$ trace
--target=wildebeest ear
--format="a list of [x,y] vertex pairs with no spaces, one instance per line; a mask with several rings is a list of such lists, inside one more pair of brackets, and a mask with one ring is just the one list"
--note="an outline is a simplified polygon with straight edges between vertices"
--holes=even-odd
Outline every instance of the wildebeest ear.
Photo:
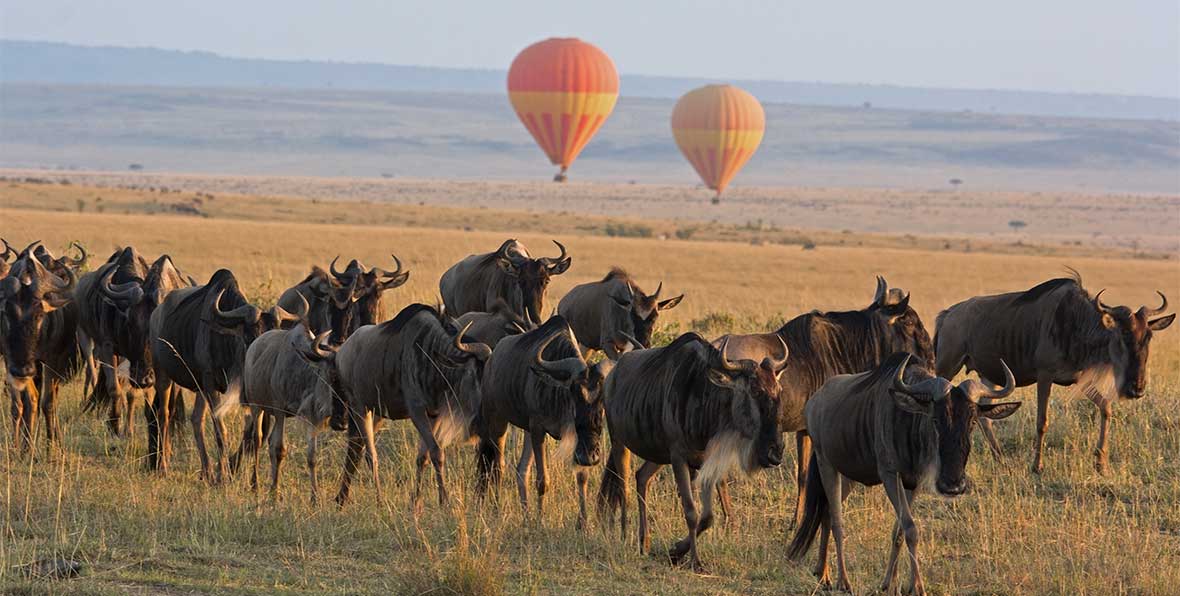
[[893,398],[895,404],[904,411],[916,414],[929,416],[933,414],[933,404],[928,402],[924,403],[919,401],[912,396],[900,391],[890,390],[889,393]]
[[1117,327],[1117,323],[1111,315],[1106,313],[1102,313],[1102,322],[1103,326],[1107,329],[1113,329]]
[[519,276],[519,270],[512,262],[506,259],[501,258],[497,260],[497,264],[501,271],[508,275],[515,277]]
[[720,387],[727,388],[731,388],[735,383],[735,379],[727,374],[723,371],[711,368],[708,372],[708,378],[711,383]]
[[667,310],[671,309],[675,307],[681,302],[684,297],[684,294],[659,302],[657,307],[659,311]]
[[1023,404],[1020,402],[1008,402],[988,405],[982,405],[978,406],[980,416],[995,420],[1003,419],[1013,414]]
[[1153,330],[1158,331],[1165,329],[1172,324],[1176,316],[1174,313],[1166,316],[1149,321],[1148,324],[1149,328]]

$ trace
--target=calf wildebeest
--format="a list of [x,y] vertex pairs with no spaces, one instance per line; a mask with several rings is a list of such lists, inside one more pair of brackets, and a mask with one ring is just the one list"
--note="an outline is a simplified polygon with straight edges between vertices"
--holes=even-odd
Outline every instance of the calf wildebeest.
[[[317,334],[329,330],[329,309],[332,304],[333,293],[340,287],[328,272],[317,266],[313,266],[310,273],[300,282],[284,291],[277,301],[277,305],[290,312],[294,312],[301,308],[301,300],[305,300],[308,304],[309,309],[307,319],[310,332]],[[346,304],[352,304],[350,299]]]
[[455,324],[461,328],[471,325],[465,335],[477,341],[493,347],[506,336],[524,333],[533,328],[531,323],[511,310],[506,303],[500,299],[492,308],[491,312],[471,312],[463,314],[455,319]]
[[[714,489],[735,467],[746,472],[779,465],[784,445],[779,425],[779,375],[787,361],[787,348],[782,339],[776,355],[759,361],[729,359],[727,340],[717,349],[695,333],[685,333],[664,348],[633,351],[621,356],[605,385],[606,415],[612,446],[599,493],[599,508],[620,508],[620,529],[626,537],[626,477],[630,472],[630,453],[643,457],[645,464],[635,473],[639,513],[639,543],[641,552],[648,552],[647,489],[650,480],[664,464],[672,466],[689,534],[668,552],[672,562],[679,563],[687,554],[693,570],[702,570],[696,547],[696,538],[713,524],[712,502]],[[692,478],[699,471],[702,511],[698,516],[692,493]]]
[[640,348],[650,348],[652,334],[660,312],[673,308],[681,302],[684,294],[664,300],[659,299],[662,289],[662,281],[653,294],[645,294],[625,270],[614,268],[602,280],[575,286],[559,302],[558,311],[569,323],[585,350],[602,350],[609,359],[615,359],[633,340],[638,340]]
[[[132,392],[154,388],[154,375],[148,338],[151,314],[173,290],[190,286],[168,255],[163,255],[149,265],[133,247],[127,247],[115,253],[104,265],[80,278],[74,295],[79,307],[79,326],[94,343],[95,356],[101,364],[99,380],[90,399],[89,407],[109,405],[108,426],[115,435],[129,435],[132,431]],[[124,362],[126,366],[128,387],[123,385],[116,371],[122,367]]]
[[428,457],[435,467],[440,505],[446,505],[444,448],[450,443],[468,437],[479,405],[481,368],[493,351],[485,344],[465,341],[463,331],[446,321],[436,308],[422,304],[413,304],[400,311],[391,321],[360,327],[340,348],[335,357],[341,388],[349,406],[348,445],[343,478],[336,502],[342,505],[347,502],[351,483],[363,448],[367,448],[375,483],[379,492],[378,466],[374,434],[374,415],[394,420],[410,419],[419,435],[414,503],[417,508],[425,465]]
[[4,343],[3,354],[6,364],[13,422],[13,440],[19,451],[29,448],[34,437],[38,408],[44,416],[49,447],[59,436],[56,414],[56,396],[61,383],[70,379],[79,370],[81,359],[77,336],[77,307],[72,298],[76,277],[72,267],[60,267],[62,277],[50,271],[36,255],[41,243],[35,242],[18,254],[6,277],[0,280],[0,336]]
[[873,371],[833,377],[822,386],[806,405],[807,426],[814,445],[806,495],[805,514],[788,549],[788,557],[798,562],[806,553],[818,532],[821,536],[815,573],[824,587],[831,584],[826,560],[829,533],[835,538],[839,590],[851,591],[844,561],[844,530],[841,504],[851,490],[849,480],[871,487],[882,483],[896,514],[887,567],[881,590],[888,593],[896,575],[898,557],[903,537],[909,552],[911,575],[908,594],[924,594],[917,553],[919,536],[910,510],[916,491],[931,482],[937,494],[955,498],[970,489],[966,469],[971,446],[970,436],[978,418],[1001,419],[1018,410],[1020,402],[999,402],[1013,392],[1016,381],[1002,360],[999,365],[1006,383],[999,389],[971,379],[955,386],[944,378],[933,376],[923,364],[906,368],[913,355],[897,352]]
[[929,336],[919,316],[909,305],[909,295],[896,288],[890,290],[884,279],[878,275],[876,292],[871,305],[859,311],[825,312],[813,311],[790,320],[774,333],[726,336],[716,341],[715,346],[728,336],[731,357],[758,361],[774,353],[780,341],[786,341],[790,357],[781,378],[781,427],[784,432],[796,431],[796,476],[798,488],[794,521],[796,525],[801,520],[810,454],[810,441],[807,435],[804,407],[809,397],[828,379],[835,375],[857,373],[872,369],[894,352],[911,352],[922,362],[933,368],[934,353]]
[[[169,428],[171,390],[173,383],[197,395],[190,420],[201,462],[202,476],[210,482],[221,481],[226,465],[226,438],[221,416],[227,409],[238,404],[242,371],[247,347],[265,330],[280,326],[284,321],[297,320],[306,313],[292,314],[277,306],[265,313],[248,301],[239,289],[237,280],[229,270],[219,269],[204,285],[173,290],[151,314],[149,328],[149,339],[155,378],[155,397],[149,417],[149,468],[167,472],[170,445]],[[204,439],[205,418],[209,410],[213,410],[214,433],[219,453],[216,478],[212,474]]]
[[563,274],[570,267],[572,260],[561,243],[553,240],[562,253],[556,258],[532,258],[524,245],[514,239],[508,239],[495,252],[468,256],[448,269],[440,278],[440,291],[448,316],[457,316],[470,312],[489,312],[498,300],[504,300],[516,314],[536,325],[543,323],[544,301],[551,276]]
[[262,334],[247,350],[243,378],[242,404],[252,410],[251,422],[256,429],[245,438],[255,443],[242,445],[242,452],[254,452],[252,486],[257,488],[258,457],[263,435],[263,412],[275,421],[268,434],[271,470],[271,494],[277,496],[281,463],[286,453],[284,442],[285,419],[296,415],[309,425],[307,460],[311,489],[311,503],[318,503],[318,486],[316,470],[316,452],[319,432],[325,428],[337,399],[339,383],[335,363],[335,348],[327,343],[328,330],[314,337],[302,323],[288,330],[275,329]]
[[[1109,307],[1100,301],[1101,292],[1092,297],[1082,286],[1080,277],[1075,271],[1073,277],[1049,280],[1026,291],[971,298],[942,311],[936,319],[937,374],[950,379],[964,366],[990,380],[1002,374],[998,363],[1002,359],[1010,365],[1019,386],[1037,384],[1037,434],[1031,470],[1041,473],[1044,437],[1048,424],[1048,401],[1052,385],[1077,385],[1098,407],[1100,414],[1098,445],[1095,450],[1095,466],[1103,472],[1107,464],[1107,444],[1112,406],[1116,396],[1136,400],[1144,395],[1148,381],[1148,354],[1153,333],[1171,326],[1176,314],[1158,317],[1167,310],[1167,298],[1161,293],[1162,305],[1154,310],[1144,306],[1135,311],[1125,306]],[[1000,452],[989,422],[981,419],[981,425],[995,455]]]
[[585,496],[588,473],[585,467],[596,465],[600,457],[603,423],[602,384],[613,365],[609,359],[588,367],[565,319],[557,314],[536,330],[502,339],[496,348],[484,371],[483,396],[480,415],[479,486],[481,494],[499,481],[508,423],[523,430],[527,435],[517,467],[517,485],[522,507],[528,508],[526,481],[529,465],[535,458],[537,505],[537,518],[541,518],[547,483],[544,446],[546,437],[575,442],[573,458],[578,468],[576,472],[580,509],[579,524],[584,525],[586,519]]
[[337,346],[356,330],[363,326],[376,324],[380,317],[381,296],[383,292],[404,285],[409,277],[409,271],[404,270],[402,264],[396,255],[391,255],[397,267],[393,272],[374,267],[366,271],[363,264],[353,258],[342,273],[335,268],[336,258],[330,265],[330,271],[342,288],[336,292],[334,300],[338,309],[343,308],[343,301],[346,295],[344,289],[351,288],[352,308],[347,312],[340,310],[340,314],[347,317],[343,323],[331,322],[333,333],[330,341]]

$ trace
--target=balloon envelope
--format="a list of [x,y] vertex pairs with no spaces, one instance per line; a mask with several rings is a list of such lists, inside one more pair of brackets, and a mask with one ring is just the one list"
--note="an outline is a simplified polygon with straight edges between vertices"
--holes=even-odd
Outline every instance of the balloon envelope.
[[518,116],[553,164],[561,166],[563,174],[611,113],[618,97],[619,79],[613,61],[601,50],[593,45],[574,38],[550,38],[527,47],[514,59],[508,74],[509,98]]
[[761,104],[748,92],[730,85],[708,85],[688,92],[679,99],[673,111],[671,124],[675,140],[681,151],[708,187],[720,195],[734,176],[756,151],[764,134],[765,116]]

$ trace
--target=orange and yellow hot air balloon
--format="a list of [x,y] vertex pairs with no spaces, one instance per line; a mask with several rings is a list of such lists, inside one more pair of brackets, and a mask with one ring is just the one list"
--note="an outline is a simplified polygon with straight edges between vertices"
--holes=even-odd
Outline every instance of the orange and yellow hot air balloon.
[[517,55],[508,71],[509,98],[518,116],[553,164],[561,168],[554,181],[564,181],[567,169],[611,113],[618,97],[619,79],[613,61],[601,50],[593,45],[574,38],[550,38],[527,47]]
[[764,111],[757,99],[746,91],[732,85],[707,85],[688,92],[679,99],[673,111],[671,122],[673,134],[678,147],[708,187],[716,192],[714,203],[718,202],[720,196],[736,173],[740,170],[755,152],[763,137],[765,125]]

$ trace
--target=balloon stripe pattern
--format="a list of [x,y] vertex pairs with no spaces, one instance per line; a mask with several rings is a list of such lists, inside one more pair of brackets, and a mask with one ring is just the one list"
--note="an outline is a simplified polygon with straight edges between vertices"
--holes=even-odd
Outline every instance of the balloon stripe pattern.
[[677,103],[673,111],[671,124],[674,138],[681,151],[707,186],[720,196],[732,179],[756,151],[763,137],[765,125],[764,111],[757,99],[742,89],[729,85],[708,85],[686,93]]
[[508,73],[508,89],[510,101],[519,118],[553,164],[561,166],[563,172],[569,167],[612,112],[618,98],[619,80],[613,61],[597,47],[574,38],[553,38],[528,46],[513,61]]

